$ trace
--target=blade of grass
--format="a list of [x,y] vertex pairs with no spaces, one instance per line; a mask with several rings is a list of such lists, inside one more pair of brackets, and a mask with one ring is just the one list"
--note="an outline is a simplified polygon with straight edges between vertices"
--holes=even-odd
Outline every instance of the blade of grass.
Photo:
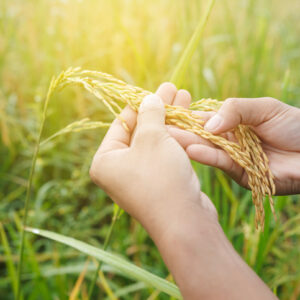
[[16,272],[14,264],[12,257],[12,252],[10,247],[8,241],[5,231],[1,222],[0,223],[0,234],[4,251],[6,258],[7,271],[10,279],[14,295],[16,296],[17,292],[17,287]]
[[[160,291],[156,290],[154,291],[153,291],[151,295],[146,299],[148,300],[153,300],[157,299],[160,293]],[[170,281],[171,279],[172,281],[172,275],[170,274],[165,278]]]
[[288,100],[289,90],[288,92],[290,81],[290,68],[288,68],[285,73],[284,76],[284,78],[282,84],[281,98],[280,99],[284,100],[282,101],[286,101]]
[[[121,211],[120,207],[115,204],[114,209],[114,211],[110,227],[107,234],[106,235],[103,247],[103,250],[106,250],[109,244],[112,235],[113,229],[118,218],[121,212]],[[90,299],[91,299],[95,286],[101,267],[101,261],[99,261],[98,266],[95,273],[92,281],[90,285],[88,294],[89,298]]]
[[[132,284],[125,287],[117,290],[116,292],[115,290],[115,295],[118,297],[126,296],[130,293],[136,292],[146,288],[145,284],[142,282],[138,282],[133,284]],[[110,300],[107,296],[105,299],[106,300]]]
[[[243,71],[242,67],[244,63],[241,48],[238,37],[238,29],[234,20],[234,16],[232,15],[228,1],[221,1],[222,5],[223,3],[224,11],[224,15],[226,19],[227,32],[230,33],[232,41],[232,45],[236,54],[235,67],[238,74],[239,78],[243,78]],[[244,81],[242,80],[240,83],[239,92],[243,90]]]
[[230,201],[231,203],[231,208],[229,220],[229,227],[233,228],[235,224],[236,220],[237,211],[239,202],[228,183],[225,176],[224,175],[221,171],[217,170],[216,172],[216,176],[222,187],[224,192]]
[[74,286],[70,295],[69,300],[76,300],[77,298],[78,293],[83,282],[87,269],[89,263],[89,259],[87,259],[83,268],[83,269],[80,274]]
[[52,78],[48,92],[46,98],[43,109],[42,118],[37,139],[31,165],[29,177],[28,184],[26,192],[24,210],[24,214],[22,222],[21,235],[20,247],[19,254],[19,262],[17,272],[17,288],[16,299],[19,300],[21,293],[21,277],[23,262],[24,251],[25,233],[24,229],[27,223],[28,212],[29,206],[29,202],[31,194],[33,181],[33,177],[35,172],[36,162],[38,157],[41,139],[43,131],[46,118],[47,111],[48,105],[51,95],[55,88],[55,84],[56,82],[55,78]]
[[69,237],[45,230],[27,227],[26,231],[45,237],[69,246],[75,248],[81,252],[91,256],[108,264],[117,269],[118,269],[129,277],[135,280],[143,282],[147,285],[163,292],[178,299],[183,299],[176,285],[145,270],[136,266],[133,264],[121,258],[117,255],[108,252],[97,248],[78,240]]
[[210,0],[210,1],[204,15],[199,22],[197,27],[194,32],[178,62],[171,77],[171,82],[172,82],[179,88],[181,87],[184,76],[186,72],[187,68],[196,49],[198,45],[205,27],[206,25],[212,9],[215,2],[215,0]]
[[118,300],[117,296],[114,293],[111,289],[105,277],[103,272],[100,269],[99,271],[99,275],[101,283],[104,289],[110,300]]
[[[35,292],[44,300],[50,300],[49,292],[47,288],[47,286],[44,280],[41,275],[40,268],[38,262],[36,258],[35,249],[26,236],[25,235],[24,241],[24,245],[26,249],[27,256],[26,257],[26,262],[29,266],[29,268],[35,275],[34,281],[36,287]],[[21,220],[18,214],[14,212],[13,215],[18,232],[20,232],[22,227]]]
[[256,259],[255,270],[258,273],[260,273],[266,254],[267,256],[266,247],[270,237],[270,233],[271,213],[271,209],[269,205],[269,201],[265,201],[265,206],[264,204],[265,210],[265,222],[264,231],[260,233],[258,247],[257,255]]

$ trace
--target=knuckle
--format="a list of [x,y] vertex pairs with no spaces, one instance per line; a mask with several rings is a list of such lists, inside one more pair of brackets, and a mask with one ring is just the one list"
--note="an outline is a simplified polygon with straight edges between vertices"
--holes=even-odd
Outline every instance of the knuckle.
[[146,124],[148,125],[142,125],[140,128],[140,134],[146,137],[154,136],[158,133],[158,129],[157,126],[150,124]]
[[161,133],[161,129],[157,126],[148,124],[146,125],[142,125],[137,133],[136,138],[137,141],[145,143],[145,142],[149,143],[149,142],[151,143],[158,139]]
[[178,94],[182,97],[188,100],[189,102],[191,99],[191,95],[188,91],[184,89],[180,89],[177,93]]
[[190,92],[184,89],[180,89],[179,91],[178,89],[178,93],[179,93],[186,96],[190,97],[192,95],[189,93]]
[[266,101],[271,102],[275,102],[273,103],[277,102],[275,103],[279,102],[280,102],[280,101],[272,97],[264,97],[263,99]]
[[225,105],[234,107],[237,106],[239,101],[238,98],[230,98],[226,99],[224,103]]
[[240,104],[240,100],[237,98],[230,98],[226,99],[223,105],[223,109],[227,109],[225,110],[232,111],[234,113],[238,111],[240,109],[238,109]]
[[147,103],[146,108],[145,110],[145,107],[142,107],[139,112],[139,117],[152,112],[160,111],[161,107],[162,106],[158,103]]
[[177,88],[176,87],[173,83],[169,82],[164,82],[163,84],[162,82],[161,88],[163,88],[167,90],[169,92],[177,92]]

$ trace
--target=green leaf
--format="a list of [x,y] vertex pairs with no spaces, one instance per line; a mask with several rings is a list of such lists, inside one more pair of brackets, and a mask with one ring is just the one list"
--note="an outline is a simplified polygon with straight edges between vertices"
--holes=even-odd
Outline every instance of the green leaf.
[[100,249],[73,238],[61,235],[50,231],[27,227],[26,231],[48,238],[72,247],[80,251],[81,252],[94,257],[99,260],[104,262],[109,265],[119,270],[126,275],[131,278],[138,281],[143,282],[147,285],[165,293],[178,299],[182,299],[182,297],[177,286],[174,284],[168,281],[140,268],[116,255]]
[[174,83],[178,88],[180,88],[188,66],[201,38],[203,31],[206,25],[213,6],[215,2],[215,0],[210,0],[210,2],[208,5],[207,9],[204,14],[204,15],[200,20],[197,27],[194,32],[178,62],[173,73],[170,81]]
[[16,272],[14,264],[12,257],[12,253],[5,231],[1,222],[0,223],[0,235],[4,251],[6,258],[7,272],[10,278],[14,294],[16,297],[17,289],[17,283]]

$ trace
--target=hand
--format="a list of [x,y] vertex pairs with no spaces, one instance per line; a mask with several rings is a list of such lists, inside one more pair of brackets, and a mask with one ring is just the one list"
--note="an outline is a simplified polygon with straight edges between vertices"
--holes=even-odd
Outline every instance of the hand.
[[[206,119],[205,129],[215,134],[219,134],[224,136],[231,141],[236,141],[234,135],[231,130],[240,124],[249,125],[259,137],[262,142],[262,146],[269,160],[269,165],[272,172],[275,177],[276,193],[278,195],[300,193],[300,109],[290,106],[272,98],[256,98],[252,99],[248,98],[243,99],[235,98],[231,98],[226,100],[217,113],[206,112],[197,112]],[[244,187],[248,187],[248,180],[247,175],[242,168],[229,157],[225,151],[196,135],[176,128],[170,128],[169,132],[184,148],[190,158],[201,163],[222,169],[237,182]]]
[[125,120],[129,128],[129,132],[124,129],[120,120],[116,119],[111,126],[96,154],[91,167],[90,174],[94,182],[105,190],[110,197],[122,208],[142,223],[153,237],[160,236],[162,232],[167,231],[170,224],[174,225],[179,222],[182,213],[198,209],[204,214],[208,213],[217,222],[217,215],[214,207],[206,195],[201,193],[199,181],[184,150],[168,132],[165,123],[165,112],[162,100],[167,104],[188,105],[190,101],[190,96],[188,92],[182,90],[177,92],[174,85],[167,83],[161,86],[155,95],[151,95],[146,97],[140,107],[138,116],[131,108],[126,107],[121,114],[121,118]]
[[147,96],[141,104],[138,115],[127,106],[121,114],[121,118],[125,120],[129,129],[128,133],[124,128],[120,120],[115,120],[109,130],[95,156],[91,167],[90,174],[94,182],[104,189],[116,203],[142,223],[157,245],[164,260],[174,277],[184,298],[189,300],[200,299],[242,299],[275,299],[270,291],[251,269],[245,264],[227,240],[217,220],[217,214],[213,205],[207,196],[201,193],[199,181],[184,150],[168,132],[165,123],[165,113],[162,101],[169,104],[188,106],[191,96],[185,91],[181,90],[177,92],[174,86],[168,83],[162,85],[155,95]]

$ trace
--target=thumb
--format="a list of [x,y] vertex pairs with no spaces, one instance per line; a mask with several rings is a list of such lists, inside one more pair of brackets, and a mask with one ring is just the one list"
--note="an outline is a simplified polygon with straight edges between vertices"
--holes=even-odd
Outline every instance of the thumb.
[[159,96],[155,94],[150,94],[152,95],[147,95],[143,100],[140,106],[138,115],[137,120],[137,132],[145,127],[163,127],[165,124],[165,112],[164,105],[162,100]]
[[280,106],[281,102],[275,99],[271,98],[230,98],[225,100],[223,104],[217,113],[205,124],[204,129],[211,132],[215,134],[219,134],[230,130],[234,128],[240,124],[248,125],[257,126],[266,121],[272,118],[277,113]]
[[160,134],[165,134],[166,130],[165,121],[165,112],[164,105],[161,99],[158,95],[152,94],[145,97],[140,105],[138,114],[137,119],[137,125],[134,132],[133,137],[133,143],[138,145],[139,144],[143,145],[147,142],[154,143],[157,139]]

